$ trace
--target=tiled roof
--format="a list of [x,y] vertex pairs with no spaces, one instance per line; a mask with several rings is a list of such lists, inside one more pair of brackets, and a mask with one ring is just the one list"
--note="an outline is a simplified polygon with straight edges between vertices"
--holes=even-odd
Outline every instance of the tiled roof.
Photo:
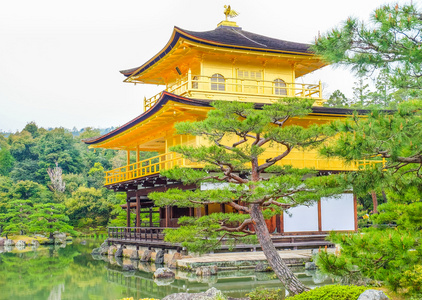
[[189,31],[176,27],[174,29],[172,37],[165,47],[155,56],[143,65],[139,67],[120,71],[124,76],[138,75],[161,59],[175,47],[179,39],[182,38],[202,44],[216,46],[224,48],[250,50],[254,51],[303,55],[310,55],[313,53],[309,50],[310,44],[299,43],[286,41],[272,38],[242,30],[240,27],[219,26],[215,29],[210,31],[200,32]]
[[273,50],[285,52],[303,53],[310,54],[309,48],[309,44],[298,43],[276,39],[245,31],[238,27],[220,26],[214,30],[202,32],[189,31],[178,28],[181,31],[189,35],[199,39],[226,45],[245,48],[253,50]]

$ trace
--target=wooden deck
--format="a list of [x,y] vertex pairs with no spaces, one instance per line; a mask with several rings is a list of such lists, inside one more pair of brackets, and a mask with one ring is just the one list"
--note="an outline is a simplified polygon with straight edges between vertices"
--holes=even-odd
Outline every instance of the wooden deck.
[[[143,247],[149,247],[167,249],[176,249],[182,247],[180,243],[170,243],[164,241],[164,232],[165,227],[108,227],[108,240],[109,244],[114,244],[131,245]],[[326,235],[272,235],[272,240],[276,249],[304,249],[324,247],[333,247],[334,244],[325,240]],[[261,250],[261,246],[258,244],[238,244],[235,248],[236,250],[251,251]],[[221,245],[220,251],[225,251],[229,250],[229,246],[225,245]]]

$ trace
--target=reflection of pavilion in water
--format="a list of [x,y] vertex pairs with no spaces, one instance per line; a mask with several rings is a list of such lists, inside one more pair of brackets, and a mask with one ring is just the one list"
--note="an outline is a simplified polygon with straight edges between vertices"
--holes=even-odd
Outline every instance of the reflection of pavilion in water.
[[[138,299],[147,297],[154,298],[162,298],[170,294],[187,292],[192,293],[204,292],[210,288],[214,287],[223,292],[226,296],[237,297],[243,297],[247,293],[260,286],[268,288],[281,289],[281,282],[275,277],[272,272],[256,272],[252,269],[246,270],[241,270],[219,271],[218,275],[207,277],[197,277],[194,273],[190,273],[181,271],[176,271],[176,279],[158,281],[153,279],[153,274],[150,264],[134,262],[130,265],[121,265],[118,261],[118,265],[108,264],[107,269],[107,281],[114,284],[127,288],[127,295]],[[314,272],[304,271],[302,267],[298,269],[293,269],[302,282],[311,287],[319,285],[332,283],[332,279]],[[130,271],[123,271],[129,267],[134,269]]]

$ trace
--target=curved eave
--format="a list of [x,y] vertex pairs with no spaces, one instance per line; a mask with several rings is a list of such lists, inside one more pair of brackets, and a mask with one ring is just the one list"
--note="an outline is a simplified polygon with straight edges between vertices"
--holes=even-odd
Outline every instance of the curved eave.
[[[140,67],[119,71],[126,77],[136,76],[142,73],[163,58],[174,49],[180,39],[184,39],[200,44],[228,49],[232,49],[241,50],[261,52],[279,54],[298,55],[305,56],[314,56],[316,55],[310,52],[300,52],[281,50],[279,49],[263,48],[247,46],[241,46],[221,43],[197,37],[193,35],[186,32],[178,27],[174,27],[172,35],[170,39],[164,48],[152,58]],[[325,64],[321,65],[325,67]]]
[[101,136],[83,140],[83,142],[87,144],[91,147],[99,147],[109,141],[123,135],[129,130],[153,117],[158,114],[162,111],[168,102],[172,101],[178,103],[185,104],[190,106],[203,107],[211,107],[210,104],[211,101],[203,100],[199,100],[191,99],[179,96],[163,91],[160,97],[152,108],[120,127],[108,133]]
[[[98,148],[110,141],[120,137],[130,130],[148,120],[153,118],[165,109],[165,107],[170,101],[193,107],[211,108],[211,100],[193,99],[175,95],[164,91],[153,107],[149,110],[120,127],[108,133],[101,136],[83,140],[83,142],[94,148]],[[366,110],[358,110],[338,108],[320,107],[314,106],[312,110],[311,116],[324,116],[339,117],[343,118],[351,115],[356,111],[360,114],[365,114],[369,112]],[[256,108],[259,109],[265,104],[256,104]]]

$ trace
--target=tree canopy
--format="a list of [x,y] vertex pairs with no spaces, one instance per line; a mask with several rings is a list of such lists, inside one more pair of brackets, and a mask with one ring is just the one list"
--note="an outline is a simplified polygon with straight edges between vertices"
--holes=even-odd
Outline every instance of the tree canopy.
[[[312,169],[298,169],[279,163],[294,149],[311,149],[319,146],[334,134],[329,125],[313,125],[306,127],[295,125],[291,120],[304,117],[311,112],[312,101],[298,98],[285,98],[275,103],[258,108],[252,103],[229,102],[219,101],[212,104],[215,109],[211,110],[205,120],[196,122],[182,122],[175,125],[177,133],[200,136],[208,140],[208,146],[193,147],[189,146],[177,146],[170,148],[191,161],[205,163],[204,168],[200,170],[188,168],[178,168],[161,172],[164,176],[187,183],[197,183],[200,188],[194,191],[183,191],[176,189],[171,189],[164,193],[152,193],[148,195],[159,206],[173,205],[181,207],[200,207],[206,205],[224,205],[240,213],[215,213],[198,218],[186,217],[180,219],[181,228],[175,230],[166,230],[166,240],[181,242],[189,249],[202,252],[218,246],[222,242],[244,242],[256,234],[270,265],[291,294],[298,294],[306,289],[289,270],[276,252],[264,220],[289,208],[302,204],[309,204],[324,196],[341,193],[344,189],[331,176],[321,177]],[[277,153],[268,154],[268,145],[277,145],[278,149]]]

